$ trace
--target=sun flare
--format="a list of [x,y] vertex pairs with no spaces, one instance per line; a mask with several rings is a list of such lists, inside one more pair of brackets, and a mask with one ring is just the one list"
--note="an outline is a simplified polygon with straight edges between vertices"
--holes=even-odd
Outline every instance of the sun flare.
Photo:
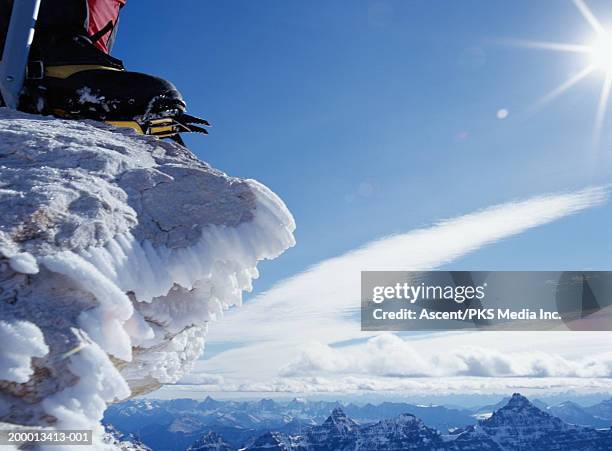
[[593,73],[598,72],[604,75],[596,112],[593,135],[594,143],[598,146],[605,117],[612,84],[612,29],[607,30],[592,12],[584,0],[572,0],[576,7],[595,33],[596,38],[591,43],[583,44],[578,44],[541,41],[511,41],[516,45],[535,49],[584,54],[588,55],[589,63],[583,68],[538,100],[531,109],[535,110],[539,109],[562,94],[570,88]]

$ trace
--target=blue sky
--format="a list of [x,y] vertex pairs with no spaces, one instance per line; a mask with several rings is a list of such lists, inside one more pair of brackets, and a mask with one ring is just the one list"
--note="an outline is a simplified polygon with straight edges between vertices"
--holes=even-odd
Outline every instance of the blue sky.
[[[591,134],[602,74],[595,74],[535,115],[524,115],[529,106],[584,65],[584,56],[524,49],[499,44],[499,39],[516,38],[577,42],[591,39],[592,31],[571,2],[489,1],[354,1],[307,2],[195,1],[170,2],[153,0],[144,5],[132,2],[126,7],[115,52],[131,68],[171,79],[184,92],[191,112],[208,118],[215,125],[209,138],[191,137],[187,142],[198,156],[232,175],[253,177],[267,184],[284,199],[296,217],[298,246],[277,261],[263,265],[257,290],[310,265],[384,235],[401,232],[496,203],[540,193],[578,188],[609,182],[611,133],[605,133],[599,154],[591,149]],[[608,208],[556,224],[554,230],[529,233],[456,264],[474,268],[548,268],[564,262],[572,266],[606,267],[611,243],[605,232],[611,215]],[[603,1],[588,3],[604,23],[612,11]],[[510,111],[508,119],[498,120],[495,112],[502,107]]]
[[[611,208],[597,196],[579,191],[589,186],[607,186],[611,181],[612,116],[605,122],[599,145],[592,144],[596,110],[605,73],[600,69],[537,112],[531,110],[538,100],[588,64],[589,56],[524,48],[506,43],[510,39],[590,43],[595,33],[571,1],[338,1],[149,1],[144,4],[133,1],[125,7],[115,55],[124,59],[128,68],[162,76],[174,82],[185,95],[191,113],[204,116],[214,124],[210,137],[187,137],[187,144],[199,157],[231,175],[256,178],[281,195],[297,220],[297,246],[277,260],[260,265],[262,277],[255,285],[256,300],[211,328],[211,352],[200,361],[192,380],[231,388],[313,390],[336,386],[339,392],[361,384],[364,368],[376,385],[390,390],[427,391],[410,379],[385,379],[385,362],[352,365],[373,348],[401,354],[414,353],[434,381],[455,373],[430,371],[427,357],[393,337],[367,337],[363,344],[334,355],[333,343],[360,338],[356,318],[347,319],[347,306],[359,303],[350,290],[359,284],[341,276],[345,264],[352,264],[355,274],[365,265],[403,262],[370,244],[358,259],[350,253],[335,261],[328,260],[381,237],[399,233],[397,254],[406,254],[405,265],[427,265],[449,269],[507,269],[526,270],[609,269]],[[600,334],[581,335],[582,341],[568,341],[567,334],[557,337],[514,334],[512,341],[500,335],[465,335],[459,338],[434,335],[419,342],[419,347],[450,361],[449,368],[466,358],[465,350],[452,347],[485,342],[493,347],[477,351],[493,362],[508,357],[520,378],[530,374],[531,365],[551,366],[549,381],[517,382],[543,391],[552,385],[578,391],[588,386],[611,391],[605,371],[585,374],[575,369],[590,363],[579,359],[605,352]],[[318,361],[337,362],[317,386],[292,375],[292,367],[318,374]],[[576,197],[543,199],[543,214],[532,211],[537,199],[518,207],[507,202],[558,192],[578,193]],[[612,5],[594,0],[587,2],[603,24],[612,24]],[[312,286],[332,282],[331,273],[339,276],[334,299],[326,299]],[[269,318],[269,311],[288,311],[305,320],[283,325]],[[431,225],[445,218],[457,218],[449,240],[445,231]],[[491,390],[502,390],[512,384],[492,373]],[[428,240],[421,244],[410,231],[424,227]],[[569,370],[558,373],[551,362],[561,357]],[[498,204],[503,206],[473,217],[469,213]],[[261,355],[276,355],[274,365],[261,363]],[[466,377],[457,390],[474,388],[473,381]],[[485,239],[463,238],[475,230]],[[503,120],[496,115],[501,108],[510,112]],[[417,247],[423,257],[410,256]],[[318,263],[312,273],[301,272]]]

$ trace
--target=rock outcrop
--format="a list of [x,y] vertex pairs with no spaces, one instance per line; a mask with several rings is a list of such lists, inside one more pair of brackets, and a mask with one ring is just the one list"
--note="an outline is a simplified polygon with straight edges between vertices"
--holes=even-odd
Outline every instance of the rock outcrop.
[[73,429],[94,428],[99,439],[104,434],[99,422],[108,403],[153,390],[180,378],[202,352],[207,324],[231,305],[240,304],[242,292],[251,289],[251,280],[257,277],[256,261],[274,258],[293,245],[294,220],[280,199],[257,181],[232,178],[202,162],[183,147],[94,122],[65,121],[0,110],[0,348],[0,422],[32,426]]

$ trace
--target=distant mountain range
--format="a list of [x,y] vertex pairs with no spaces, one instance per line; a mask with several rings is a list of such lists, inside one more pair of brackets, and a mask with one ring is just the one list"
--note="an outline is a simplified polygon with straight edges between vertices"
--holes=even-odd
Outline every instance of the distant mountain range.
[[[373,424],[360,425],[346,416],[341,408],[336,408],[322,425],[313,427],[299,435],[289,436],[276,432],[268,432],[245,446],[244,451],[329,451],[388,450],[442,450],[457,451],[480,450],[515,450],[525,451],[558,450],[568,451],[585,450],[600,451],[612,449],[612,429],[597,430],[593,428],[568,424],[535,406],[520,394],[514,394],[504,406],[494,412],[490,417],[470,426],[444,434],[427,426],[413,414],[404,413],[393,419],[382,420]],[[214,448],[200,447],[196,451],[210,451]]]
[[570,402],[547,406],[541,402],[531,402],[518,393],[494,405],[464,409],[385,402],[377,405],[370,404],[362,405],[295,399],[290,402],[278,402],[268,399],[257,401],[217,401],[209,397],[202,401],[183,399],[167,401],[135,400],[112,406],[106,412],[104,421],[125,434],[131,434],[154,450],[226,451],[239,449],[272,451],[379,450],[393,449],[398,450],[487,450],[612,450],[612,399],[586,408]]
[[424,406],[395,402],[385,402],[377,405],[369,404],[361,405],[351,404],[343,405],[338,402],[314,401],[295,399],[289,402],[279,402],[269,399],[257,401],[218,401],[209,397],[202,401],[183,399],[165,401],[157,400],[133,400],[111,406],[106,411],[104,421],[123,432],[133,434],[157,450],[171,450],[184,449],[209,432],[215,432],[235,448],[268,431],[276,431],[286,434],[298,434],[308,428],[323,423],[335,408],[342,407],[343,411],[356,422],[362,424],[373,423],[383,419],[390,419],[408,411],[421,419],[430,427],[443,431],[476,423],[473,411],[439,406]]
[[558,417],[571,424],[574,424],[599,428],[612,426],[612,400],[607,400],[589,407],[583,407],[573,402],[569,401],[547,407],[546,411]]

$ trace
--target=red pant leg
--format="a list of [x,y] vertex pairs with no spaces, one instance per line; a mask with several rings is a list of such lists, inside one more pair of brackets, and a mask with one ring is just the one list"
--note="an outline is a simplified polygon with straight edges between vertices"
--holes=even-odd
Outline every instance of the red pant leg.
[[[120,9],[123,7],[127,0],[87,0],[89,11],[89,20],[88,31],[89,35],[94,35],[104,28],[110,21],[116,26],[119,16]],[[112,32],[110,31],[96,41],[95,45],[100,49],[106,53],[110,52]]]

